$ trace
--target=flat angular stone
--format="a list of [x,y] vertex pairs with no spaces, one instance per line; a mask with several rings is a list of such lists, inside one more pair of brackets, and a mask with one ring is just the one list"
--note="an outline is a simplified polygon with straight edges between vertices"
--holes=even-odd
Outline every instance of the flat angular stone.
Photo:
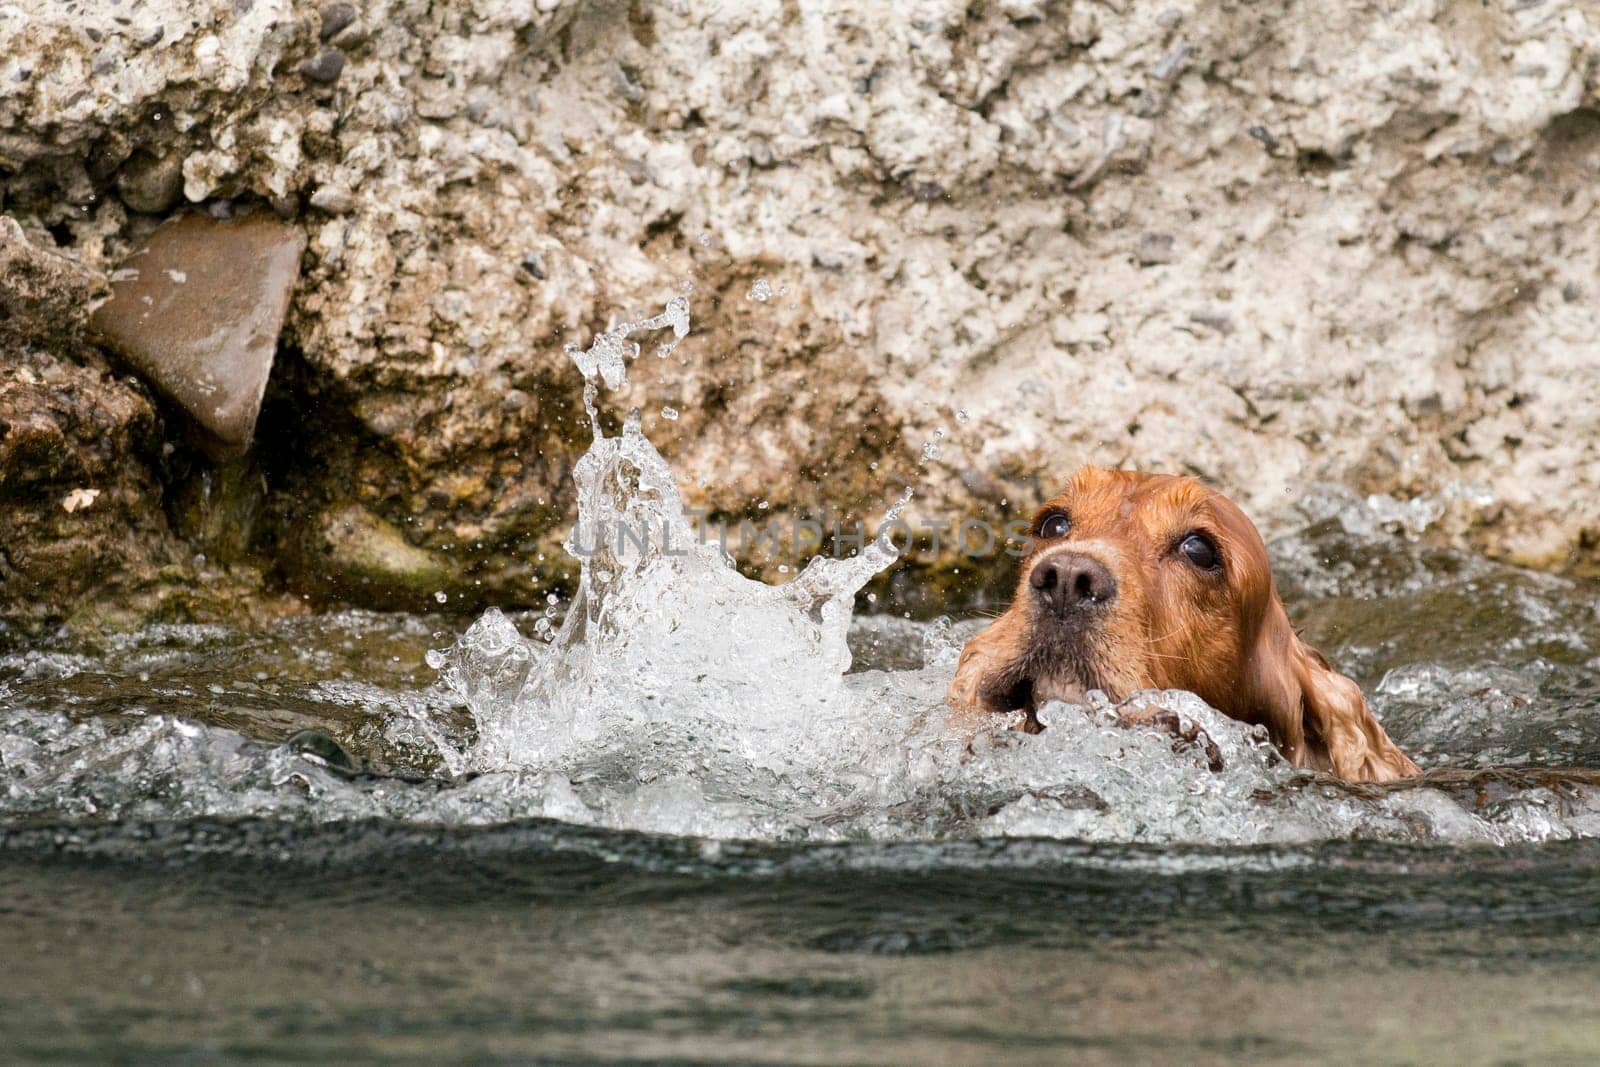
[[191,415],[202,431],[201,444],[216,460],[235,458],[248,451],[290,296],[298,277],[305,238],[300,230],[264,213],[223,221],[194,212],[160,228],[111,275],[112,298],[95,312],[92,323],[105,342],[142,376]]

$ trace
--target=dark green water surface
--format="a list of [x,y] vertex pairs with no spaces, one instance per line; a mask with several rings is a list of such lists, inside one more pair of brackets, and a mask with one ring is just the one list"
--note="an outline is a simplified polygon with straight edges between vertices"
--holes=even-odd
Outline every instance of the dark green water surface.
[[720,846],[534,823],[468,831],[353,825],[307,830],[251,821],[76,830],[15,828],[0,836],[1,949],[0,1020],[11,1056],[45,1060],[168,1059],[913,1063],[1150,1061],[1590,1062],[1600,1046],[1600,846],[1586,841],[1462,855],[1375,845],[1217,852],[1023,841],[884,846]]

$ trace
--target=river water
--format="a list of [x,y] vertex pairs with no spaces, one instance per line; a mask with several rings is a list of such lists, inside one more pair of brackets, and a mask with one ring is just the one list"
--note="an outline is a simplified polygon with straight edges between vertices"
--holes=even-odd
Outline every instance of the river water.
[[[11,1056],[36,1059],[179,1058],[970,1063],[1150,1059],[1588,1060],[1600,1042],[1600,784],[1574,768],[1600,767],[1600,623],[1593,584],[1511,568],[1408,537],[1387,505],[1328,492],[1306,498],[1306,526],[1270,546],[1287,603],[1309,639],[1364,686],[1385,726],[1428,772],[1403,788],[1348,788],[1286,768],[1258,738],[1181,693],[1152,696],[1203,725],[1224,754],[1222,771],[1163,734],[1110,728],[1090,708],[1043,708],[1047,731],[955,737],[938,702],[963,639],[983,620],[854,614],[856,591],[892,558],[880,550],[815,565],[782,588],[747,581],[711,547],[679,555],[631,544],[589,558],[577,596],[545,612],[478,618],[345,612],[289,620],[261,630],[166,625],[120,636],[50,640],[0,656],[0,947],[11,973],[0,985],[0,1033]],[[610,522],[680,528],[676,477],[632,421],[617,437],[599,435],[578,468],[580,545]],[[631,331],[688,328],[686,307],[615,330],[575,356],[594,384],[621,380]]]

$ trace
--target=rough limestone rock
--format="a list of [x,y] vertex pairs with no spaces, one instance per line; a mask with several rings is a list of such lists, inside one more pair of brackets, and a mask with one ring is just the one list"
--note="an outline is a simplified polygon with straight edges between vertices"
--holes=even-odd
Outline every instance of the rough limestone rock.
[[89,307],[106,292],[104,278],[58,255],[35,248],[15,220],[0,217],[0,641],[43,626],[55,607],[91,596],[100,575],[114,587],[173,560],[163,551],[177,546],[143,535],[160,515],[159,484],[137,455],[157,445],[156,416],[139,388],[116,379],[104,364],[82,363],[61,354],[83,349]]
[[222,574],[171,528],[163,506],[163,422],[141,384],[118,373],[86,341],[89,311],[106,292],[105,278],[32,242],[14,220],[0,217],[0,647],[67,625],[90,630],[129,625],[152,618],[189,619],[292,609],[292,603],[260,597],[260,576],[241,569]]
[[199,444],[221,462],[240,457],[249,449],[305,243],[300,230],[266,214],[225,221],[193,212],[160,228],[112,273],[110,299],[98,308],[90,321],[109,347],[191,416],[199,431]]
[[641,354],[628,395],[685,476],[690,502],[734,519],[801,512],[873,517],[908,483],[919,485],[913,519],[1005,514],[1032,504],[1082,460],[1207,474],[1274,531],[1298,521],[1307,490],[1323,482],[1406,501],[1434,535],[1537,564],[1592,566],[1600,513],[1600,353],[1600,182],[1600,16],[1586,0],[1512,4],[989,0],[701,3],[587,0],[390,0],[322,6],[285,0],[153,0],[124,9],[41,0],[0,20],[0,209],[50,233],[89,268],[108,269],[183,202],[221,214],[259,204],[306,228],[308,248],[258,435],[271,519],[255,548],[307,589],[360,576],[306,573],[305,531],[347,529],[352,506],[419,549],[418,567],[452,559],[453,595],[520,600],[561,575],[570,465],[588,438],[564,344],[689,289],[696,332],[667,359]]

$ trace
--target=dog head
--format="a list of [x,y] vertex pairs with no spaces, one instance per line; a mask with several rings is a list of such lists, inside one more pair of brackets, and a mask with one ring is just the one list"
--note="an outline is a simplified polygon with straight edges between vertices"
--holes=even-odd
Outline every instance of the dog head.
[[1358,687],[1296,636],[1277,593],[1264,544],[1252,521],[1230,500],[1195,479],[1085,467],[1035,515],[1013,605],[999,621],[968,643],[951,698],[995,711],[1032,710],[1052,699],[1080,703],[1087,690],[1100,689],[1115,701],[1143,689],[1187,689],[1232,718],[1265,726],[1280,750],[1295,763],[1363,781],[1415,772],[1415,765],[1396,748],[1370,713]]
[[1031,547],[1022,564],[1013,611],[1022,612],[1028,624],[1024,661],[1035,701],[1080,699],[1086,689],[1101,689],[1115,700],[1143,688],[1186,688],[1212,703],[1228,699],[1251,650],[1249,645],[1274,595],[1265,548],[1253,525],[1233,503],[1193,479],[1084,467],[1036,515],[1031,527]]

